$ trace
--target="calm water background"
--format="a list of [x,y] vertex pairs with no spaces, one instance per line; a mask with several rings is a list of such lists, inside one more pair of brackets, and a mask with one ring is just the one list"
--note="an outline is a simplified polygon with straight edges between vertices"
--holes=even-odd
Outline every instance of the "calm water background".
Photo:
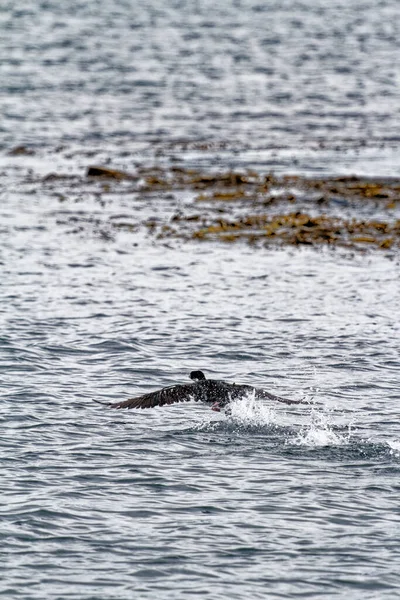
[[[137,164],[251,167],[266,172],[398,175],[400,6],[397,2],[248,1],[102,2],[3,2],[0,11],[1,80],[0,329],[1,456],[0,593],[5,598],[31,599],[166,598],[398,598],[400,594],[400,432],[398,416],[400,360],[398,259],[384,254],[352,255],[310,250],[270,250],[177,243],[169,247],[126,231],[109,240],[91,228],[75,233],[59,224],[64,217],[98,212],[92,197],[78,192],[64,205],[42,187],[35,194],[35,180],[53,171],[75,175],[95,161],[130,168]],[[289,397],[306,397],[314,403],[295,408],[254,403],[249,397],[235,404],[229,417],[192,404],[142,412],[105,411],[91,399],[114,400],[180,381],[194,368],[203,368],[208,375],[261,386]],[[8,156],[7,151],[23,143],[35,152],[32,156]],[[124,199],[114,195],[108,214],[129,210]],[[150,215],[163,210],[163,203],[139,208]]]

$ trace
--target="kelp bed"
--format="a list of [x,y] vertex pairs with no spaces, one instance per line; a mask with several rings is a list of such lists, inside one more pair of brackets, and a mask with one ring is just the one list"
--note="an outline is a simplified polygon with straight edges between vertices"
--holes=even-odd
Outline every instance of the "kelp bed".
[[[96,200],[97,206],[108,207],[102,220],[96,210],[96,218],[111,239],[118,229],[134,233],[143,230],[158,240],[178,239],[187,241],[236,243],[244,241],[256,245],[288,245],[337,246],[355,249],[397,249],[400,245],[400,180],[384,178],[348,177],[313,177],[264,175],[252,172],[234,172],[204,173],[198,170],[175,167],[138,167],[131,173],[98,166],[88,167],[84,177],[78,178],[49,175],[41,181],[49,192],[56,193],[63,202],[78,191],[82,199],[90,193]],[[118,201],[124,208],[124,214],[110,214],[110,207]]]

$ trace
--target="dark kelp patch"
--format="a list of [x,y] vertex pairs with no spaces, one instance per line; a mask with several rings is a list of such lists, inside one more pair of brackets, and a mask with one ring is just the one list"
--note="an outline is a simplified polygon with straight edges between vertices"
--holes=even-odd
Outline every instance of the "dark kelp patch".
[[189,237],[196,240],[219,240],[225,242],[231,242],[243,240],[253,243],[261,241],[265,244],[286,245],[332,245],[350,248],[366,246],[387,249],[400,245],[400,221],[390,224],[373,221],[358,221],[354,219],[348,220],[323,215],[316,217],[303,213],[291,213],[271,216],[267,215],[250,215],[237,220],[219,219],[205,227],[199,228],[192,231]]
[[100,166],[91,166],[87,168],[86,177],[98,177],[107,179],[122,180],[137,180],[137,176],[119,170],[113,169],[108,168]]
[[[144,232],[158,240],[177,239],[186,241],[241,242],[263,245],[303,245],[394,250],[400,247],[400,180],[374,177],[304,177],[297,175],[278,176],[247,171],[204,172],[199,169],[189,169],[179,166],[145,166],[135,163],[133,173],[102,166],[88,166],[84,177],[52,173],[41,179],[26,177],[26,193],[44,191],[58,198],[65,208],[66,203],[89,202],[89,210],[105,226],[116,233],[120,231],[134,235]],[[80,227],[89,227],[91,222],[77,212]],[[121,218],[121,207],[125,211]]]
[[34,149],[23,145],[19,145],[9,150],[7,154],[9,156],[31,156],[35,154],[35,153]]

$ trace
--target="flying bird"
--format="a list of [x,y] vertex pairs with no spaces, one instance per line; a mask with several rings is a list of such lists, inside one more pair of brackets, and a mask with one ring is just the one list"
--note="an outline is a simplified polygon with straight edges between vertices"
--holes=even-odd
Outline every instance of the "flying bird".
[[157,406],[169,405],[181,402],[187,402],[192,400],[210,405],[213,411],[219,411],[231,402],[248,394],[253,394],[255,399],[266,399],[281,402],[290,405],[304,403],[302,400],[293,400],[279,397],[260,388],[256,388],[249,385],[238,385],[234,383],[229,383],[221,380],[207,379],[202,371],[191,371],[190,376],[192,383],[176,385],[168,387],[123,401],[106,403],[109,408],[120,409],[138,409],[153,408]]

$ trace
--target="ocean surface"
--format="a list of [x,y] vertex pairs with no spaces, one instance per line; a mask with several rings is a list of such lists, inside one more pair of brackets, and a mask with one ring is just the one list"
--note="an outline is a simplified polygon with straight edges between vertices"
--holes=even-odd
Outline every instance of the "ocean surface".
[[[400,307],[399,260],[395,253],[338,251],[309,248],[271,249],[177,241],[166,244],[140,232],[121,230],[111,237],[88,217],[136,212],[163,214],[166,198],[128,207],[126,197],[115,192],[101,209],[93,194],[79,186],[65,198],[42,183],[54,173],[66,178],[83,174],[90,163],[133,170],[136,165],[177,165],[202,169],[252,169],[262,173],[399,176],[400,4],[395,0],[321,0],[128,1],[65,2],[29,0],[20,4],[5,0],[0,9],[0,415],[1,421],[0,596],[11,600],[188,599],[340,598],[382,600],[400,598]],[[275,394],[309,401],[296,407],[256,401],[249,395],[234,403],[230,414],[215,413],[206,406],[190,403],[144,411],[112,411],[92,401],[113,402],[182,381],[196,368],[208,376],[263,387]]]

